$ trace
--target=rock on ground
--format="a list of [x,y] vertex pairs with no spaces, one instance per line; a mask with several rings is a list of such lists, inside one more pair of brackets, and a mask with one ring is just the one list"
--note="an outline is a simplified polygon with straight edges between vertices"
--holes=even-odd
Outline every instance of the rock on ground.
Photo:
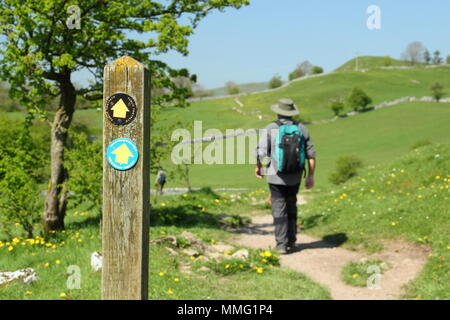
[[8,284],[15,281],[21,281],[25,284],[29,284],[35,281],[39,280],[39,278],[36,273],[34,269],[30,268],[24,268],[26,269],[22,269],[15,271],[0,271],[0,285],[3,285]]

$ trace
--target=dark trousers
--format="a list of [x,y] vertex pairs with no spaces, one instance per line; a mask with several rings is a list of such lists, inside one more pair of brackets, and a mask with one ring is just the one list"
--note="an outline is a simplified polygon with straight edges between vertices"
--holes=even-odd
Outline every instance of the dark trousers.
[[274,219],[276,243],[278,248],[282,248],[284,249],[288,246],[294,245],[296,241],[297,225],[297,195],[299,188],[299,184],[292,186],[269,184],[272,203],[272,214]]

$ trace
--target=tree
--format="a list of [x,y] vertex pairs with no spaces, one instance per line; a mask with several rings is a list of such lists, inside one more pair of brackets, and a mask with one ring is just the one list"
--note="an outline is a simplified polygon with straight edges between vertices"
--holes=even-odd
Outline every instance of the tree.
[[323,68],[319,66],[314,66],[312,69],[311,73],[314,74],[320,74],[324,72]]
[[343,102],[339,100],[336,100],[331,103],[330,107],[335,115],[337,117],[344,108],[344,104]]
[[303,71],[305,75],[309,75],[311,72],[313,68],[313,66],[310,62],[306,60],[299,64],[298,68],[302,70]]
[[405,60],[409,61],[411,65],[414,65],[419,62],[423,61],[424,53],[426,49],[421,42],[411,42],[407,47],[406,51],[402,55]]
[[298,78],[303,77],[305,74],[301,69],[297,68],[295,70],[290,73],[289,73],[288,77],[289,81],[291,81]]
[[448,55],[446,61],[447,64],[450,64],[450,55]]
[[424,60],[426,64],[429,64],[431,61],[431,55],[428,49],[426,49],[424,53]]
[[347,99],[347,102],[351,108],[352,107],[356,112],[359,108],[364,108],[372,102],[372,99],[366,94],[364,90],[358,87],[354,87],[351,92]]
[[[180,106],[185,104],[185,90],[177,88],[170,79],[180,76],[188,76],[187,70],[174,70],[163,62],[155,60],[156,56],[173,49],[184,55],[188,54],[188,38],[201,20],[211,12],[229,7],[238,8],[249,3],[248,0],[153,1],[149,0],[92,0],[78,1],[76,7],[64,0],[32,0],[25,2],[18,0],[0,0],[0,33],[2,41],[0,48],[0,77],[11,85],[10,95],[31,111],[43,114],[51,123],[51,174],[44,210],[44,227],[46,231],[64,228],[64,219],[67,202],[67,193],[63,187],[68,175],[64,165],[64,151],[78,96],[95,101],[97,106],[101,105],[103,68],[108,63],[122,56],[128,55],[148,66],[152,74],[152,89],[168,88],[164,93],[152,99],[152,105],[160,105],[175,99]],[[87,87],[76,89],[71,79],[73,73],[82,69],[89,70],[94,78]],[[46,113],[45,107],[48,100],[55,97],[59,97],[59,104],[52,120]],[[127,37],[128,32],[149,34],[149,40],[145,42]]]
[[185,89],[186,93],[185,97],[187,98],[191,98],[194,94],[193,89],[193,87],[195,83],[194,78],[195,80],[195,76],[189,77],[183,76],[179,76],[172,79],[172,80],[176,86],[180,89]]
[[440,51],[438,50],[436,50],[433,55],[433,61],[432,59],[433,64],[440,64],[444,61],[443,60],[440,56]]
[[225,85],[226,89],[228,93],[228,94],[233,95],[238,94],[240,93],[240,89],[238,85],[234,82],[232,81],[228,81]]
[[439,102],[440,100],[444,95],[444,88],[443,84],[437,81],[433,83],[431,87],[433,97]]
[[311,73],[313,66],[309,61],[303,61],[302,63],[298,64],[295,70],[290,73],[288,77],[290,81],[294,79],[302,77]]
[[272,89],[277,88],[282,86],[283,82],[280,75],[275,75],[269,82],[269,88]]

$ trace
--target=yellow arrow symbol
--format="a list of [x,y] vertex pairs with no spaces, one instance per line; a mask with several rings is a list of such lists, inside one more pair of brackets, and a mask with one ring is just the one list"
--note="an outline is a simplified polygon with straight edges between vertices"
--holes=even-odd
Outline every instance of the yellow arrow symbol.
[[113,112],[113,117],[118,118],[126,118],[126,113],[130,111],[122,99],[120,99],[111,109]]
[[118,147],[113,151],[110,153],[116,155],[115,160],[117,163],[126,164],[128,163],[129,159],[129,157],[133,157],[133,155],[124,142],[122,145]]

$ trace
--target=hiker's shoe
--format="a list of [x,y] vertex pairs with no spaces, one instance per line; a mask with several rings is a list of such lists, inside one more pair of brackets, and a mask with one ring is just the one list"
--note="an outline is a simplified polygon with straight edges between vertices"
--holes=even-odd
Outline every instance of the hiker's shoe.
[[296,246],[296,245],[295,243],[291,243],[287,245],[287,251],[291,252],[295,250]]
[[277,252],[282,255],[287,254],[288,252],[286,248],[277,248]]

